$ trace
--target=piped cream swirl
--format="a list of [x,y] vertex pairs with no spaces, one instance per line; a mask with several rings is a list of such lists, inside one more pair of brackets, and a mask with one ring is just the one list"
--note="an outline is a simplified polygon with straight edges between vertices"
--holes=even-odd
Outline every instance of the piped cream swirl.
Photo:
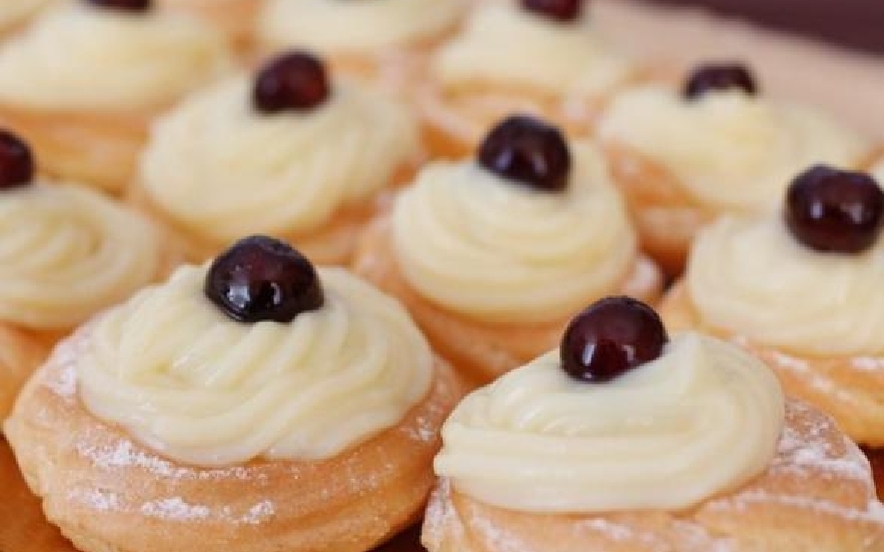
[[604,161],[595,149],[583,145],[572,147],[573,165],[567,190],[560,193],[539,192],[496,176],[473,162],[449,163],[440,161],[423,169],[413,186],[401,193],[393,212],[393,234],[398,263],[407,282],[425,297],[458,313],[493,322],[518,321],[528,323],[555,320],[577,311],[589,300],[616,291],[633,266],[637,252],[636,238],[620,196],[611,184]]
[[452,479],[456,489],[486,503],[513,510],[547,513],[576,513],[658,509],[673,510],[687,509],[714,495],[739,487],[766,469],[774,455],[784,421],[784,399],[777,380],[763,364],[733,345],[697,334],[683,334],[670,343],[661,357],[607,384],[586,384],[570,379],[559,366],[558,350],[506,375],[492,385],[471,394],[458,406],[443,428],[443,448],[435,463],[437,474]]
[[317,0],[270,0],[259,18],[258,36],[267,45],[279,48],[289,46],[307,47],[328,54],[342,53],[351,54],[362,54],[367,51],[393,47],[400,47],[435,39],[455,25],[466,8],[465,0],[377,0],[363,1]]
[[600,134],[603,140],[629,147],[673,173],[688,194],[705,206],[751,212],[771,211],[777,208],[791,179],[810,165],[821,163],[849,168],[857,166],[868,153],[868,146],[863,139],[825,114],[800,106],[761,99],[736,91],[710,93],[697,100],[686,101],[675,91],[656,86],[649,86],[624,93],[615,99],[600,122]]
[[84,2],[72,2],[70,6],[49,12],[33,24],[25,33],[10,40],[0,50],[0,102],[35,109],[113,111],[118,110],[155,108],[165,106],[186,92],[228,67],[229,63],[223,36],[209,26],[189,17],[155,10],[147,14],[132,14],[89,6]]
[[124,299],[155,278],[162,267],[160,235],[153,226],[136,214],[120,207],[96,193],[79,187],[55,184],[36,183],[26,187],[0,192],[0,320],[36,330],[64,330],[74,327],[99,310]]
[[414,161],[420,152],[418,125],[409,109],[369,89],[347,82],[336,83],[332,97],[312,111],[263,115],[252,108],[250,78],[239,75],[191,98],[157,122],[142,160],[141,179],[148,196],[164,212],[196,234],[226,243],[250,233],[305,233],[324,225],[337,209],[364,200],[390,183],[397,172]]
[[865,253],[854,255],[818,252],[804,246],[789,232],[779,215],[762,219],[726,218],[703,230],[694,245],[686,276],[687,291],[705,326],[734,332],[759,343],[807,354],[835,355],[884,354],[884,295],[879,291],[884,278],[884,239]]
[[176,461],[203,466],[222,466],[246,462],[257,458],[315,460],[333,457],[399,422],[427,393],[432,379],[433,361],[428,345],[400,304],[342,269],[319,269],[326,300],[321,310],[301,314],[291,323],[262,322],[244,325],[229,318],[205,298],[202,289],[207,267],[181,267],[167,283],[145,290],[126,303],[109,311],[84,334],[85,343],[76,361],[80,394],[87,408],[100,419],[123,426],[140,441]]
[[574,23],[558,23],[532,14],[520,8],[517,2],[492,2],[475,10],[462,34],[445,45],[437,54],[433,62],[433,72],[446,89],[454,92],[480,84],[529,88],[554,95],[598,95],[606,92],[624,81],[632,73],[632,65],[625,56],[614,52],[594,28],[588,15]]

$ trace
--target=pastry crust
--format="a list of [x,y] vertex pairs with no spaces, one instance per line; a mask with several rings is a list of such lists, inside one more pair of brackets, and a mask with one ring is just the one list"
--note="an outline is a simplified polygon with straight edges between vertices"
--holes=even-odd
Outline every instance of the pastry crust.
[[0,324],[0,420],[4,419],[11,411],[15,400],[19,392],[33,372],[39,365],[43,363],[51,350],[54,340],[48,337],[40,337],[13,327],[7,324]]
[[847,357],[841,356],[828,357],[804,355],[796,351],[785,351],[756,343],[726,330],[703,326],[683,284],[677,284],[668,293],[661,303],[659,312],[669,330],[673,332],[688,329],[694,329],[727,339],[742,347],[763,361],[774,370],[788,394],[806,401],[821,409],[835,418],[842,429],[853,439],[859,443],[875,447],[884,447],[884,356]]
[[236,550],[240,552],[301,551],[364,552],[415,522],[435,480],[430,464],[440,445],[439,427],[462,394],[453,372],[440,361],[436,366],[436,376],[428,395],[394,427],[332,459],[317,462],[259,461],[223,469],[206,469],[171,463],[150,450],[132,442],[123,431],[100,422],[86,411],[77,397],[75,373],[71,361],[79,343],[88,338],[88,326],[63,343],[29,383],[4,428],[29,487],[42,498],[45,514],[78,548],[86,552],[154,552],[158,550]]
[[90,113],[37,112],[0,104],[0,126],[11,129],[21,135],[34,149],[42,171],[57,179],[80,182],[113,194],[121,193],[134,176],[140,152],[147,139],[149,122],[154,113],[122,114],[105,115]]
[[[402,301],[438,353],[454,365],[460,375],[473,387],[485,384],[506,372],[553,348],[560,341],[562,332],[569,322],[570,317],[544,324],[530,325],[503,325],[478,322],[446,310],[423,298],[407,284],[397,266],[392,243],[389,217],[380,217],[364,231],[354,256],[354,271],[390,294]],[[658,299],[663,285],[662,276],[656,266],[646,258],[639,257],[633,270],[618,292],[652,303]]]
[[585,552],[765,552],[875,552],[884,548],[884,507],[876,498],[869,466],[859,449],[838,429],[833,420],[809,406],[795,401],[787,403],[786,427],[777,454],[768,470],[742,489],[708,500],[689,511],[668,513],[651,511],[588,515],[543,515],[511,511],[489,506],[457,492],[448,481],[442,479],[431,500],[423,532],[423,543],[430,552]]
[[714,213],[702,207],[686,193],[675,175],[634,149],[620,144],[608,143],[604,147],[613,179],[622,191],[633,216],[643,249],[658,262],[667,275],[674,276],[681,274],[685,267],[691,243],[700,229],[714,219]]
[[172,9],[194,14],[217,27],[228,36],[231,42],[237,49],[244,50],[250,45],[255,22],[262,3],[255,0],[228,0],[224,1],[212,0],[160,0],[159,5]]

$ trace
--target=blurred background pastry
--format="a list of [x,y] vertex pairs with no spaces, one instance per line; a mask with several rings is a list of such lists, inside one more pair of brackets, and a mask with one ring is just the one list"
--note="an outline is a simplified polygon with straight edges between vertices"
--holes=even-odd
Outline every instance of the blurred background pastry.
[[51,176],[78,181],[112,193],[119,193],[130,181],[152,117],[198,85],[212,79],[229,67],[226,42],[222,34],[197,19],[161,10],[148,0],[119,3],[109,0],[76,0],[42,14],[25,30],[0,45],[0,123],[17,131],[27,138],[40,157],[42,170]]
[[200,261],[210,258],[237,237],[251,233],[266,233],[290,240],[313,261],[325,264],[347,263],[361,229],[383,203],[383,195],[411,178],[422,155],[417,119],[408,108],[361,82],[327,73],[323,61],[303,51],[291,51],[269,60],[255,75],[239,74],[194,94],[156,122],[144,154],[134,201],[172,228],[187,245],[190,258]]

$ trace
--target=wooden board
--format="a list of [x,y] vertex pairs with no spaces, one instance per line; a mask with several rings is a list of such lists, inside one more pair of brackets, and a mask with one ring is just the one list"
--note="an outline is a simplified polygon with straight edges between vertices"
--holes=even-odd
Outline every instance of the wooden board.
[[[30,493],[21,477],[10,449],[5,441],[0,441],[0,552],[77,552],[75,548],[62,537],[58,530],[45,520],[38,499]],[[415,527],[374,552],[418,552],[424,549],[418,544],[419,528]]]

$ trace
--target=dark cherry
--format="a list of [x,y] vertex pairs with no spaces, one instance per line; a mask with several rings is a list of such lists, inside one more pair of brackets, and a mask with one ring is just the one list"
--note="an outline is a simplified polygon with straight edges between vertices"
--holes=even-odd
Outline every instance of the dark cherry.
[[522,7],[526,10],[555,20],[564,22],[573,21],[579,18],[581,14],[584,2],[583,0],[521,0]]
[[0,189],[8,189],[26,185],[32,181],[35,172],[33,156],[28,145],[15,135],[7,131],[0,129]]
[[86,2],[99,7],[113,9],[136,12],[145,12],[152,8],[152,0],[86,0]]
[[504,178],[543,191],[560,191],[566,188],[571,166],[571,157],[565,137],[558,129],[532,117],[524,116],[511,116],[492,129],[481,145],[478,154],[479,163],[488,170]]
[[574,318],[566,330],[561,343],[560,350],[562,369],[576,380],[593,383],[603,383],[616,378],[630,370],[659,357],[669,339],[661,319],[654,310],[640,301],[627,297],[609,297],[596,302]]
[[295,111],[310,110],[322,104],[330,95],[330,85],[324,64],[316,57],[306,52],[294,51],[282,55],[272,60],[259,71],[253,88],[253,104],[262,113],[275,113],[288,110]]
[[839,170],[824,166],[814,166],[796,177],[787,191],[785,213],[787,226],[799,242],[812,249],[825,252],[858,253],[871,247],[879,236],[884,218],[884,193],[872,177],[863,173]]
[[324,303],[324,296],[318,276],[311,262],[287,243],[265,236],[253,236],[241,240],[215,259],[206,276],[204,294],[230,317],[240,322],[253,323],[263,321],[290,322],[301,313],[320,309]]
[[735,89],[740,89],[751,95],[757,94],[758,90],[753,74],[746,66],[738,63],[725,63],[702,65],[694,70],[685,84],[684,95],[687,99],[697,99],[711,91],[721,91]]

